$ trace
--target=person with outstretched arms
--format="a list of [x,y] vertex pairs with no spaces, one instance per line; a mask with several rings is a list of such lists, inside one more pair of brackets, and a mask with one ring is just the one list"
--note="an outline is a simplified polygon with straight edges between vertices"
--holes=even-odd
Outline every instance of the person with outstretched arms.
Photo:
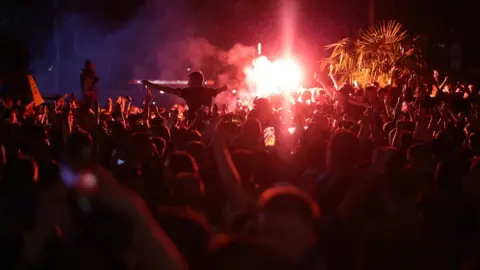
[[193,72],[189,75],[188,86],[187,88],[172,88],[167,86],[154,84],[146,80],[141,81],[145,86],[160,90],[166,93],[173,94],[178,96],[184,99],[189,108],[188,119],[190,124],[194,120],[196,111],[203,106],[211,107],[213,98],[222,92],[223,92],[229,89],[226,85],[219,89],[210,88],[204,87],[204,77],[202,73],[198,71]]

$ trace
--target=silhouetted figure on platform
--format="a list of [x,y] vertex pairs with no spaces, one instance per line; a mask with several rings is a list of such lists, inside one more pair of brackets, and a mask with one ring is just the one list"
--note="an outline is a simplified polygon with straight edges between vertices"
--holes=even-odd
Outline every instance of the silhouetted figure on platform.
[[91,60],[86,60],[84,68],[80,74],[81,88],[83,96],[83,99],[86,104],[90,105],[98,99],[98,83],[99,79],[95,71],[95,67]]
[[167,93],[173,94],[178,96],[184,99],[189,108],[188,119],[190,123],[194,120],[196,111],[203,106],[211,107],[213,98],[222,92],[223,92],[229,89],[226,85],[220,89],[216,89],[204,87],[204,77],[202,73],[197,71],[190,74],[188,83],[189,87],[185,88],[173,88],[162,85],[157,85],[145,80],[141,82],[147,86],[158,89]]

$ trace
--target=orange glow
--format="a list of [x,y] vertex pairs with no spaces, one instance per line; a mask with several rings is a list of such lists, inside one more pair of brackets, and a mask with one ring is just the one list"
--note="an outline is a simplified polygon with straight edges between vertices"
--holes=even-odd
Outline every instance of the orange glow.
[[256,95],[262,97],[266,97],[275,94],[283,94],[291,99],[291,93],[294,92],[299,91],[302,85],[303,77],[303,73],[300,67],[291,59],[279,59],[272,62],[265,56],[260,56],[253,61],[252,66],[245,68],[246,82],[251,92]]
[[[295,132],[296,128],[297,127],[289,127],[288,130],[289,133],[292,134]],[[306,130],[308,127],[309,126],[304,126],[304,130]]]

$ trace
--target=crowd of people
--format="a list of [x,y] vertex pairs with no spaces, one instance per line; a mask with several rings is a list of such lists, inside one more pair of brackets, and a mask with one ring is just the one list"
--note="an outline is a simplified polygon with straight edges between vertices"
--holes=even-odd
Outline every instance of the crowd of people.
[[367,86],[326,86],[314,93],[304,92],[289,114],[275,108],[273,100],[258,98],[251,109],[240,106],[232,113],[218,106],[209,107],[212,98],[225,89],[214,90],[203,88],[203,78],[195,73],[187,90],[159,88],[185,98],[190,112],[155,107],[149,87],[157,87],[144,81],[147,89],[142,108],[133,107],[130,97],[111,98],[103,108],[91,95],[79,101],[74,95],[64,96],[36,107],[3,96],[1,101],[0,162],[0,269],[333,269],[477,269],[480,265],[479,235],[480,179],[480,99],[478,88],[463,82],[453,84],[446,80],[440,83],[437,72],[431,82],[397,80],[386,88],[374,83]]

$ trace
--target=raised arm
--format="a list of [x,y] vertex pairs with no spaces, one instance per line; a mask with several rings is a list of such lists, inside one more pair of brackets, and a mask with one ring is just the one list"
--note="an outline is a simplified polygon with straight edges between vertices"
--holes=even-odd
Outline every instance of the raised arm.
[[143,85],[160,90],[166,92],[164,93],[173,94],[179,96],[181,96],[180,89],[177,89],[162,85],[155,84],[149,81],[145,80],[143,80],[142,83]]
[[437,86],[437,90],[439,93],[440,94],[442,93],[443,89],[448,81],[448,76],[445,77],[441,84],[440,83],[439,78],[439,74],[437,70],[434,70],[434,84],[436,88]]
[[215,89],[217,93],[217,95],[228,90],[228,87],[229,86],[225,85],[221,88]]
[[336,80],[335,79],[333,75],[334,66],[331,63],[330,65],[330,69],[328,77],[329,75],[329,77],[332,81],[334,85],[334,88],[337,90],[339,90],[339,87]]
[[334,85],[334,88],[337,90],[339,90],[339,86],[338,86],[337,82],[334,77],[333,74],[329,74],[329,76],[332,81]]
[[216,131],[211,142],[213,153],[213,155],[218,167],[220,178],[225,186],[229,200],[225,214],[228,221],[231,221],[234,217],[247,211],[248,201],[241,187],[241,180],[237,169],[232,160],[231,155],[227,147],[227,140],[228,136],[226,132],[217,127]]

